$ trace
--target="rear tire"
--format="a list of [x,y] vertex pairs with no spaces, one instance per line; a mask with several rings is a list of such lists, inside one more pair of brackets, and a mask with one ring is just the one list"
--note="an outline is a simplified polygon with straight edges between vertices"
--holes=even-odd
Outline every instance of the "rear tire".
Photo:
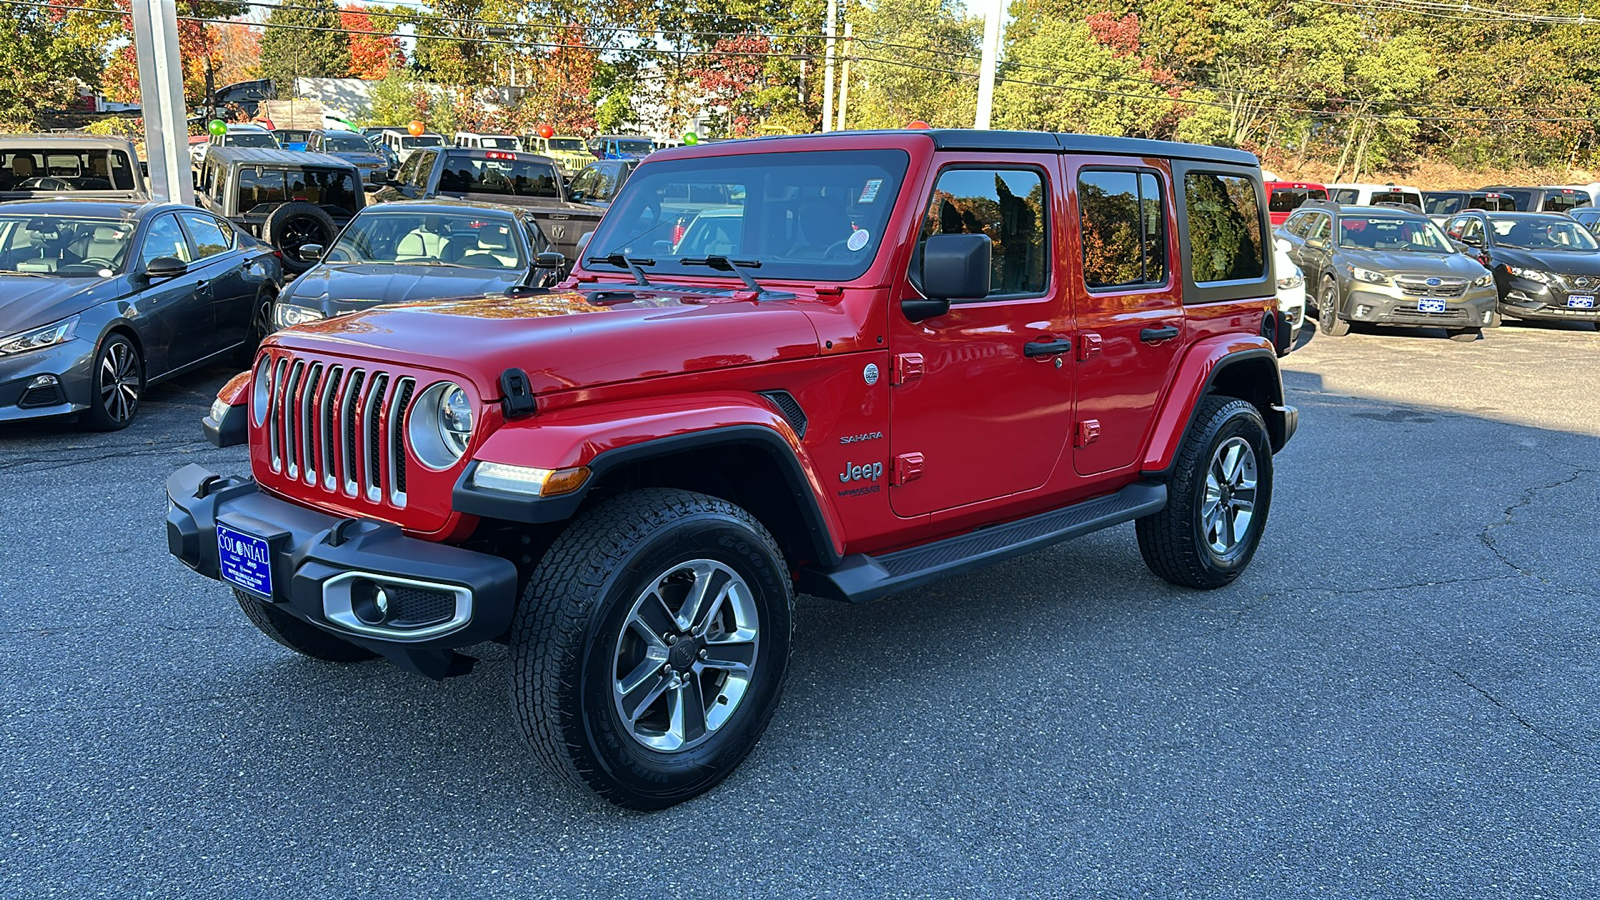
[[1339,310],[1340,303],[1337,283],[1333,278],[1324,276],[1318,298],[1319,331],[1327,336],[1340,337],[1350,334],[1350,323],[1340,317]]
[[341,639],[321,629],[300,620],[253,597],[238,589],[234,589],[235,598],[247,618],[264,634],[277,643],[299,654],[323,661],[344,663],[364,661],[376,657],[376,653]]
[[776,708],[786,678],[792,642],[793,598],[787,567],[771,535],[752,515],[724,500],[683,490],[641,489],[612,498],[585,512],[565,529],[539,563],[515,613],[511,633],[511,699],[519,727],[542,765],[623,808],[659,810],[704,793],[730,774],[754,747]]
[[1168,504],[1161,512],[1136,520],[1136,532],[1142,557],[1150,571],[1172,584],[1201,589],[1215,589],[1229,584],[1248,566],[1262,536],[1270,507],[1273,470],[1270,440],[1262,415],[1249,401],[1213,396],[1203,399],[1180,448],[1168,486]]

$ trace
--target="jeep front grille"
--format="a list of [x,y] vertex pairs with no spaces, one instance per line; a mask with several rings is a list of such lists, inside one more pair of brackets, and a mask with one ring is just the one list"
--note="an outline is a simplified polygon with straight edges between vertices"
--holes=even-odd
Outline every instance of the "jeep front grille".
[[265,423],[271,471],[327,492],[398,507],[406,506],[406,460],[404,424],[416,386],[415,378],[314,360],[281,358],[268,369],[270,406]]

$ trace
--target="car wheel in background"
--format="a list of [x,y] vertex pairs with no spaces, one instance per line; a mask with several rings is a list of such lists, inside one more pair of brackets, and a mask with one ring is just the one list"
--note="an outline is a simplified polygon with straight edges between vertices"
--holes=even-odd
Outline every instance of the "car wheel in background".
[[264,240],[280,251],[284,268],[296,274],[305,272],[315,264],[299,259],[298,248],[307,244],[320,244],[325,247],[331,245],[339,230],[327,212],[312,203],[301,201],[295,201],[281,205],[268,214],[263,225],[262,234]]
[[1350,323],[1339,316],[1339,307],[1338,288],[1334,278],[1324,276],[1318,296],[1319,329],[1322,334],[1333,336],[1346,336],[1350,330]]
[[1447,329],[1447,333],[1450,340],[1458,342],[1472,342],[1478,340],[1482,335],[1482,329],[1478,328],[1463,328],[1459,329]]
[[113,332],[103,342],[94,359],[92,381],[92,397],[79,422],[86,428],[97,431],[112,431],[126,428],[134,419],[145,385],[145,377],[143,361],[136,347],[126,336]]
[[253,360],[262,340],[273,331],[272,318],[272,309],[277,297],[269,290],[263,289],[253,300],[249,329],[245,341],[235,353],[235,362],[241,365],[248,366]]

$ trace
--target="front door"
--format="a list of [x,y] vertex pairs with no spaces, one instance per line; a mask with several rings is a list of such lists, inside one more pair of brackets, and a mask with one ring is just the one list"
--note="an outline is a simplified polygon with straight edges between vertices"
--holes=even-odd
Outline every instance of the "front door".
[[137,273],[142,276],[151,260],[166,257],[176,258],[191,267],[183,275],[152,282],[135,296],[135,314],[145,322],[140,332],[145,344],[147,377],[155,377],[203,358],[220,348],[213,319],[211,287],[200,268],[195,268],[195,256],[176,215],[167,212],[153,220],[143,239],[137,260]]
[[938,173],[927,203],[918,248],[912,261],[913,284],[920,278],[920,241],[935,233],[986,233],[993,239],[991,289],[987,298],[953,303],[949,312],[915,324],[893,309],[890,314],[891,377],[890,460],[860,459],[873,470],[883,461],[894,513],[907,518],[1037,489],[1047,481],[1062,457],[1070,428],[1074,371],[1070,353],[1071,314],[1056,262],[1060,249],[1055,159],[1023,156],[1014,161],[974,155],[955,159]]
[[1176,249],[1171,178],[1167,169],[1130,160],[1124,163],[1067,161],[1072,175],[1079,248],[1071,286],[1077,298],[1077,333],[1080,380],[1077,399],[1074,468],[1081,475],[1093,475],[1125,468],[1137,462],[1183,340],[1184,324],[1180,285],[1170,263]]

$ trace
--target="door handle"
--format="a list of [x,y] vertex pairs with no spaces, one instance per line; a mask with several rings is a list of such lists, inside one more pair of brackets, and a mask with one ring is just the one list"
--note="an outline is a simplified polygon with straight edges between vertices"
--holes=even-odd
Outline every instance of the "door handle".
[[1024,345],[1024,355],[1029,358],[1035,358],[1069,352],[1072,346],[1071,339],[1054,339],[1029,342]]
[[1147,343],[1155,343],[1175,338],[1179,335],[1179,328],[1175,326],[1162,326],[1164,327],[1144,328],[1140,330],[1140,340]]

